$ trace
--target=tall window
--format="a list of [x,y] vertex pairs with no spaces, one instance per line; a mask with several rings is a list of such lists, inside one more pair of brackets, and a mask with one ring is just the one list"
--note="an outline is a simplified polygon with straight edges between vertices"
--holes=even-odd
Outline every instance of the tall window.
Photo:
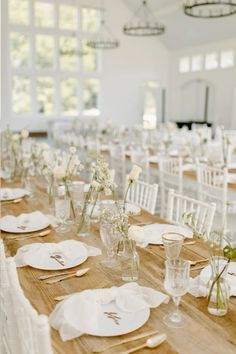
[[156,128],[157,120],[157,91],[159,87],[158,83],[154,81],[149,81],[145,84],[144,89],[144,108],[143,121],[143,125],[144,129],[154,129]]
[[[100,114],[99,106],[100,86],[99,80],[100,76],[100,54],[86,45],[87,41],[91,34],[99,30],[100,18],[100,10],[93,8],[87,8],[74,2],[63,0],[8,0],[8,21],[7,25],[9,36],[9,50],[10,110],[13,117],[23,116],[43,118],[44,117],[61,117],[78,116],[79,114],[92,116]],[[81,57],[81,53],[86,54]]]

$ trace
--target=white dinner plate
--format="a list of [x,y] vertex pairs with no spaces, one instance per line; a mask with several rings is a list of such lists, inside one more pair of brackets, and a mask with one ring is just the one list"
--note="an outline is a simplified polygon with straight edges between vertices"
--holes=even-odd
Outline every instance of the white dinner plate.
[[[50,222],[48,218],[40,212],[33,212],[35,213],[23,214],[22,214],[17,217],[16,217],[12,215],[8,215],[0,219],[0,229],[3,231],[11,233],[28,233],[42,230],[49,226]],[[33,221],[32,219],[32,215],[34,214]]]
[[182,226],[167,224],[162,224],[154,223],[156,224],[147,225],[142,227],[143,230],[145,234],[145,238],[148,242],[150,244],[163,244],[162,239],[162,234],[167,232],[174,233],[179,233],[183,235],[184,237],[188,238],[192,238],[193,234],[192,230]]
[[3,201],[9,201],[20,198],[25,197],[23,196],[28,195],[28,191],[24,189],[18,188],[1,188],[0,191],[0,200]]
[[[64,253],[59,251],[55,251],[48,249],[48,244],[46,243],[42,245],[45,246],[45,252],[40,252],[40,257],[36,257],[36,253],[29,253],[23,257],[26,264],[34,268],[45,270],[56,270],[67,269],[72,268],[81,264],[85,262],[88,258],[88,254],[86,248],[80,243],[74,245],[70,253],[70,257],[67,257]],[[61,256],[65,264],[64,266],[62,265],[54,259],[49,256],[57,254]]]
[[[87,323],[87,328],[84,328],[84,333],[95,336],[105,336],[109,337],[123,335],[131,332],[139,328],[145,324],[149,318],[150,314],[150,308],[145,309],[135,312],[125,312],[120,310],[114,301],[113,301],[108,304],[101,305],[101,311],[98,315],[95,322],[91,319]],[[76,296],[74,299],[74,306],[70,306],[68,310],[67,317],[71,319],[71,323],[72,327],[78,327],[80,319],[79,316],[74,316],[74,309],[76,309]],[[114,312],[119,319],[117,319],[117,323],[104,312]],[[73,298],[71,300],[73,303]],[[93,315],[91,312],[91,317]]]

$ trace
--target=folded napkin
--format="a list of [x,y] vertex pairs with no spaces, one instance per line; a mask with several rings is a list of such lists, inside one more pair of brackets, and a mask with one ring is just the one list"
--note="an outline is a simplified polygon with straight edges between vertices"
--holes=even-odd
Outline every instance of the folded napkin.
[[148,244],[163,244],[162,239],[162,234],[167,232],[174,233],[179,233],[183,235],[184,237],[188,238],[192,238],[193,234],[191,230],[179,225],[163,224],[154,223],[154,224],[142,226],[140,231],[137,229],[138,234],[137,237],[132,237],[136,242],[138,246],[143,248],[148,246]]
[[101,255],[101,249],[91,246],[90,246],[85,243],[79,241],[73,240],[67,240],[57,243],[37,243],[29,244],[19,248],[14,258],[17,267],[27,266],[27,258],[29,254],[32,258],[32,254],[39,259],[43,259],[45,256],[45,254],[54,253],[59,253],[64,257],[62,258],[67,258],[71,260],[78,257],[77,253],[73,250],[80,244],[86,248],[88,256],[96,256]]
[[86,332],[86,328],[88,328],[89,324],[96,323],[98,317],[102,310],[101,306],[114,301],[120,310],[126,312],[135,312],[140,311],[146,308],[154,308],[158,306],[162,303],[167,303],[169,300],[169,296],[150,288],[140,286],[136,283],[129,283],[119,287],[114,287],[103,289],[91,289],[76,293],[70,296],[57,305],[49,318],[49,322],[51,326],[59,331],[62,340],[64,341],[76,338]]
[[19,232],[19,227],[24,227],[21,232],[27,232],[28,229],[32,229],[33,228],[38,229],[42,229],[50,225],[50,222],[48,218],[44,214],[39,211],[34,211],[36,212],[28,213],[23,213],[17,216],[9,215],[5,216],[0,219],[0,229],[2,229],[6,230],[10,232]]
[[[189,293],[196,297],[206,297],[208,293],[208,283],[210,279],[211,275],[211,270],[210,265],[208,265],[201,271],[200,275],[194,278],[190,278],[190,284]],[[230,288],[230,296],[236,296],[236,262],[231,262],[229,265],[228,269],[228,273],[226,277],[228,284]]]

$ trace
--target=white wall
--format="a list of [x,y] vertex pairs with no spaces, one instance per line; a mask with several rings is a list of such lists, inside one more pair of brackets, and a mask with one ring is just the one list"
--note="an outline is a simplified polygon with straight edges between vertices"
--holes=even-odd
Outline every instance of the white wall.
[[126,36],[122,34],[122,28],[125,22],[129,21],[132,15],[122,2],[117,1],[116,6],[112,6],[111,1],[106,12],[108,23],[111,27],[113,31],[119,39],[121,44],[119,48],[111,51],[104,51],[103,56],[102,93],[102,110],[104,118],[110,118],[119,124],[131,125],[140,122],[142,118],[143,84],[149,80],[158,82],[160,87],[167,88],[169,79],[168,75],[170,53],[159,40],[159,38],[139,38]]
[[[214,107],[209,118],[214,124],[222,124],[229,128],[236,128],[236,116],[233,117],[235,104],[236,74],[236,39],[221,41],[196,47],[187,48],[180,50],[171,52],[170,75],[170,86],[169,109],[169,118],[172,120],[182,120],[181,107],[181,87],[188,81],[196,79],[202,79],[210,82],[213,86],[215,94],[214,95]],[[206,53],[215,52],[220,53],[221,50],[227,50],[229,49],[233,49],[235,53],[235,63],[234,67],[225,69],[204,70],[199,72],[180,74],[178,69],[179,67],[179,60],[181,57],[201,54],[205,55]]]
[[[141,122],[143,109],[142,102],[143,85],[147,80],[157,81],[161,87],[167,88],[168,84],[169,56],[169,52],[160,41],[159,38],[137,38],[125,36],[122,32],[123,24],[131,19],[132,14],[121,0],[112,1],[106,0],[104,3],[106,9],[105,16],[108,25],[114,34],[120,41],[120,47],[113,50],[103,50],[101,57],[101,73],[97,73],[101,80],[101,95],[100,104],[102,113],[100,119],[103,120],[111,119],[117,124],[133,125]],[[10,98],[5,101],[5,111],[8,114],[3,114],[4,122],[5,127],[9,122],[12,129],[18,130],[25,127],[32,131],[42,131],[47,129],[47,119],[59,118],[57,116],[48,118],[35,116],[31,117],[16,117],[11,119],[10,114]],[[86,0],[86,6],[101,6],[100,0]],[[68,2],[74,3],[74,0],[69,0]],[[3,68],[3,72],[8,71]],[[5,82],[4,86],[7,81],[5,77]],[[5,93],[7,97],[7,89]]]

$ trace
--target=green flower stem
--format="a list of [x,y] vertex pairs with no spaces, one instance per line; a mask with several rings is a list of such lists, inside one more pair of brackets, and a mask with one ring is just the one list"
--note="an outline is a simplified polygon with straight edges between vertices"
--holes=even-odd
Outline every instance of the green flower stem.
[[99,194],[99,192],[97,192],[96,195],[94,203],[90,214],[90,218],[92,218],[92,217],[95,207],[96,206]]
[[67,197],[70,199],[70,205],[72,212],[72,213],[74,220],[76,216],[75,211],[74,205],[73,202],[69,188],[69,187],[67,183],[67,178],[65,177],[64,176],[63,180],[65,187]]
[[128,194],[130,188],[133,182],[133,180],[129,180],[127,188],[125,193],[124,200],[123,210],[125,213],[125,207],[126,201]]
[[91,185],[89,189],[89,190],[85,198],[85,199],[81,215],[81,217],[77,230],[78,234],[80,232],[83,226],[85,217],[85,214],[87,210],[87,205],[91,195],[92,189]]

